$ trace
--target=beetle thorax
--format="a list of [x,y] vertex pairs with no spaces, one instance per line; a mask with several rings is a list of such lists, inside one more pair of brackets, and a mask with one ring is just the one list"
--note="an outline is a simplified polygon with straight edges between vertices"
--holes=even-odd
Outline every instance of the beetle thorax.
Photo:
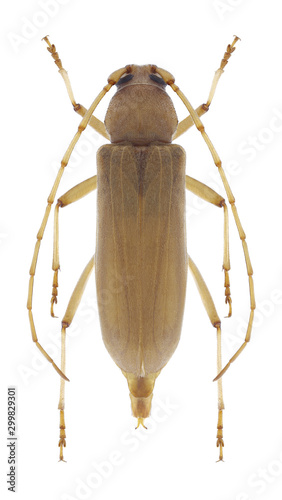
[[163,85],[152,79],[151,65],[145,66],[132,66],[132,71],[129,82],[124,78],[125,82],[123,83],[121,78],[117,85],[118,90],[111,100],[105,118],[105,125],[111,139],[111,143],[130,142],[135,145],[147,145],[153,142],[170,143],[178,123],[177,116],[172,101],[166,92]]

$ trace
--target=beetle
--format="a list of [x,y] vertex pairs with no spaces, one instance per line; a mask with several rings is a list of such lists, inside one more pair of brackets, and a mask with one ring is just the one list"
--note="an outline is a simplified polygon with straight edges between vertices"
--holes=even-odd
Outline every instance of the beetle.
[[[127,379],[133,416],[137,418],[137,424],[145,427],[144,420],[149,417],[155,381],[177,347],[180,336],[185,300],[187,268],[191,271],[210,320],[217,333],[217,361],[218,405],[217,446],[219,450],[219,461],[223,460],[223,413],[222,376],[250,341],[255,305],[253,274],[245,235],[235,205],[235,200],[223,170],[220,159],[199,117],[208,111],[219,80],[239,38],[235,36],[232,44],[228,45],[219,68],[215,73],[207,102],[195,110],[176,84],[170,73],[154,65],[129,65],[112,73],[107,84],[87,109],[75,101],[69,78],[55,48],[46,35],[44,39],[64,81],[74,109],[82,118],[77,131],[64,155],[55,181],[47,201],[47,207],[38,233],[31,266],[27,305],[33,342],[61,376],[59,408],[60,412],[59,460],[63,460],[63,449],[66,445],[65,420],[64,414],[65,404],[65,345],[66,331],[72,322],[87,282],[95,264],[98,307],[103,340],[109,353]],[[54,273],[50,315],[54,316],[54,306],[57,302],[59,261],[58,224],[60,209],[73,203],[97,188],[97,229],[96,252],[85,268],[73,292],[62,322],[61,343],[62,353],[60,369],[38,341],[32,313],[32,300],[35,271],[40,245],[61,178],[76,144],[88,124],[111,142],[97,151],[97,175],[80,183],[59,198],[55,207],[53,267]],[[193,125],[197,127],[208,147],[222,180],[243,247],[249,283],[250,303],[250,315],[245,341],[222,370],[221,360],[221,322],[209,291],[198,269],[186,250],[185,188],[212,204],[224,210],[224,251],[223,260],[225,300],[229,307],[228,317],[232,314],[229,274],[230,266],[229,247],[228,211],[224,198],[209,187],[185,174],[185,150],[172,142]],[[174,90],[189,111],[189,116],[179,123],[172,101],[165,89],[168,84]],[[103,123],[93,115],[97,105],[114,84],[117,90],[111,100]],[[103,292],[110,280],[116,287],[122,282],[121,290],[107,301],[103,300]]]

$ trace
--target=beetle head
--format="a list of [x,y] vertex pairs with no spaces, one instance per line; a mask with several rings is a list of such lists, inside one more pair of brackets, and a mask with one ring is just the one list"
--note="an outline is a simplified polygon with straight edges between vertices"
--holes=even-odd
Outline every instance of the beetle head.
[[155,71],[154,66],[150,65],[139,66],[135,65],[126,66],[127,72],[116,82],[117,91],[111,100],[105,118],[105,125],[111,139],[111,143],[130,142],[135,145],[147,145],[153,142],[170,143],[178,122],[176,113],[171,99],[165,90],[166,84],[162,78]]

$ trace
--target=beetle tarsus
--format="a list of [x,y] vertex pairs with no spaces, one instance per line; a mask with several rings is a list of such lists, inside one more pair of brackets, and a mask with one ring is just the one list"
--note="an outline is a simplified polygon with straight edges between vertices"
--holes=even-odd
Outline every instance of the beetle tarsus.
[[66,445],[66,443],[65,439],[60,439],[58,445],[60,447],[59,462],[63,461],[63,462],[67,463],[66,462],[63,457],[63,447],[67,446]]
[[57,269],[54,273],[52,288],[51,307],[51,316],[53,317],[57,317],[54,313],[54,304],[57,304],[58,286],[58,273]]
[[217,445],[220,449],[219,455],[219,459],[215,462],[224,462],[223,457],[223,451],[222,449],[224,445],[223,440],[221,441],[217,441],[218,444]]
[[59,317],[54,314],[54,304],[57,304],[57,299],[54,299],[52,296],[51,301],[51,312],[50,310],[51,317],[56,318],[57,318]]
[[235,47],[234,46],[239,39],[240,41],[240,38],[236,36],[234,36],[234,39],[232,43],[228,45],[225,53],[223,58],[221,62],[220,69],[223,70],[227,64],[229,59],[230,58],[232,53],[235,51]]
[[224,270],[225,274],[224,286],[225,288],[225,303],[229,305],[229,309],[228,316],[225,317],[231,317],[232,313],[232,302],[230,288],[230,282],[228,270]]
[[64,410],[60,410],[60,437],[58,445],[60,448],[59,461],[65,461],[63,457],[63,448],[66,447],[66,438],[65,427]]
[[51,44],[48,38],[48,36],[46,36],[42,38],[47,44],[48,45],[47,49],[51,54],[54,60],[54,62],[61,71],[63,69],[61,60],[59,57],[58,53],[54,44]]
[[230,296],[229,296],[225,298],[225,303],[229,305],[229,311],[227,316],[224,317],[227,318],[228,318],[232,316],[232,300]]
[[216,446],[219,447],[219,458],[218,462],[221,461],[223,461],[223,449],[224,445],[223,436],[223,417],[222,410],[219,410],[218,415],[217,434],[217,439]]

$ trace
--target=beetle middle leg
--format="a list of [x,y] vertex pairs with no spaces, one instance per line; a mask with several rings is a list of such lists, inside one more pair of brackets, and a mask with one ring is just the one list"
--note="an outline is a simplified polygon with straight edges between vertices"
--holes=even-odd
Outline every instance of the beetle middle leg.
[[[221,322],[217,312],[212,298],[206,284],[197,267],[189,255],[188,261],[188,265],[191,272],[195,281],[201,297],[203,303],[212,325],[216,328],[217,332],[217,366],[218,374],[221,370],[222,365],[221,356]],[[217,435],[217,442],[216,444],[219,449],[219,461],[223,461],[223,448],[224,444],[223,437],[223,411],[224,407],[222,387],[222,381],[221,377],[218,381],[218,412]]]
[[54,215],[54,238],[53,255],[53,259],[52,268],[54,272],[52,292],[51,303],[51,316],[54,317],[54,306],[57,302],[58,274],[58,270],[60,269],[59,256],[59,208],[62,208],[82,198],[97,188],[97,177],[96,175],[80,183],[72,188],[59,198],[56,205]]
[[223,268],[225,276],[224,282],[225,292],[225,303],[229,305],[228,317],[232,316],[232,303],[230,291],[230,282],[229,275],[230,267],[229,244],[229,228],[228,213],[227,206],[223,197],[207,186],[206,185],[191,177],[186,175],[186,187],[187,189],[203,199],[208,202],[224,209],[224,247],[223,264]]

